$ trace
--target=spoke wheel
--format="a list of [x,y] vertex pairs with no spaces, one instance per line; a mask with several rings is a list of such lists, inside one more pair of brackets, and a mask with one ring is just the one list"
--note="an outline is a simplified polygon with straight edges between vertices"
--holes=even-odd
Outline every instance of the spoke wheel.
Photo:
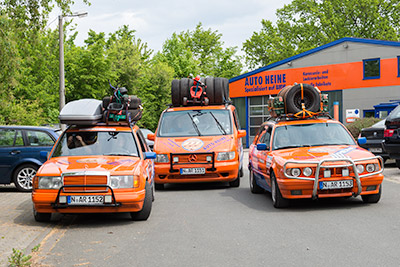
[[250,189],[253,194],[257,194],[265,192],[264,191],[256,182],[254,177],[254,173],[250,168],[249,175],[249,179]]
[[38,166],[31,164],[27,164],[19,167],[15,170],[14,175],[14,183],[18,190],[24,192],[28,192],[32,190],[32,180],[34,176],[35,176],[38,169]]
[[281,193],[275,177],[274,173],[271,173],[271,191],[272,201],[275,208],[284,208],[289,206],[289,200],[283,197]]

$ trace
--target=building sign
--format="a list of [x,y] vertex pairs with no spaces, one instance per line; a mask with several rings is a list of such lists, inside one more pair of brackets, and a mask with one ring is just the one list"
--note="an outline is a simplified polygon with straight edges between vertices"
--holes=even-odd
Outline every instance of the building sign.
[[358,109],[346,109],[346,121],[347,123],[351,123],[355,121],[356,119],[360,118],[360,110]]
[[322,91],[339,90],[357,88],[398,85],[400,82],[400,78],[397,77],[397,58],[390,59],[381,59],[381,75],[380,79],[375,79],[363,80],[363,62],[355,62],[342,64],[328,65],[300,68],[291,68],[283,70],[269,70],[246,76],[230,83],[230,97],[240,97],[264,95],[273,95],[278,93],[283,87],[297,83],[307,83],[319,88]]

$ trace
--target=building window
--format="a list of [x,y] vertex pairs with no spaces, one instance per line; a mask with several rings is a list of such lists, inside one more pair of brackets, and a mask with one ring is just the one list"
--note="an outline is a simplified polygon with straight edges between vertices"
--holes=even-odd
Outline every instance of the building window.
[[373,59],[367,59],[363,60],[363,67],[364,79],[379,79],[380,77],[380,60],[379,58],[375,58]]

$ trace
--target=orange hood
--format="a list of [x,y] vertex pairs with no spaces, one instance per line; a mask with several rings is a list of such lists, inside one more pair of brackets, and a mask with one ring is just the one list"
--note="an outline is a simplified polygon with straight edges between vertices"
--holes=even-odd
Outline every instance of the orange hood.
[[221,135],[219,136],[204,136],[182,137],[157,137],[154,146],[154,152],[159,154],[164,153],[186,153],[209,152],[217,152],[230,151],[234,149],[234,139],[233,135]]
[[72,157],[62,157],[52,158],[47,161],[42,166],[38,172],[38,175],[49,176],[57,176],[62,174],[60,173],[70,172],[93,171],[107,171],[114,175],[121,175],[134,174],[135,172],[139,172],[138,167],[140,163],[139,158],[133,157],[111,156],[91,156],[79,157],[76,156]]

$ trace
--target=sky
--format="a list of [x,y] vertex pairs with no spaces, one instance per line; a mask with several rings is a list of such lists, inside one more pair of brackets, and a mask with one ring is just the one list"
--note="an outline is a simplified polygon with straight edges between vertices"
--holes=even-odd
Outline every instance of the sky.
[[[78,33],[75,43],[79,46],[83,46],[89,30],[93,30],[98,33],[103,32],[107,34],[114,32],[124,25],[129,25],[129,29],[136,30],[135,36],[148,44],[149,48],[155,51],[160,51],[165,40],[171,37],[174,32],[178,33],[189,30],[193,30],[200,21],[205,29],[210,29],[223,35],[221,39],[224,43],[224,47],[230,47],[237,46],[240,53],[243,43],[252,36],[253,32],[259,32],[261,28],[261,20],[266,19],[276,22],[276,10],[291,2],[291,0],[208,0],[201,1],[181,0],[154,1],[150,0],[88,0],[92,3],[89,7],[79,0],[75,0],[76,4],[71,8],[72,12],[88,11],[88,16],[81,18],[73,18],[73,22],[76,26]],[[55,8],[49,17],[50,28],[54,29],[58,27],[57,17],[60,13],[59,9]]]

